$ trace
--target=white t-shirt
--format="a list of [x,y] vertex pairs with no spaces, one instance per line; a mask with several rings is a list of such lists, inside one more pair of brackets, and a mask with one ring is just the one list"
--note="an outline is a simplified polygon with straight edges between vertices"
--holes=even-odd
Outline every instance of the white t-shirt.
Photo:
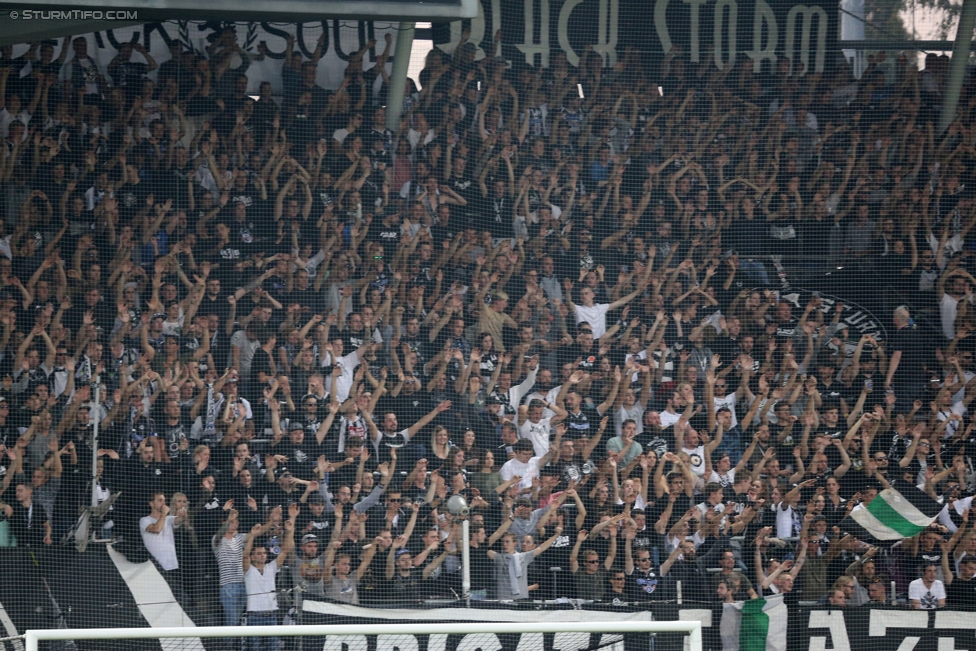
[[923,579],[919,578],[910,583],[908,593],[909,600],[916,600],[920,602],[920,608],[923,610],[938,609],[938,600],[947,598],[944,583],[936,579],[930,588],[926,588],[924,584]]
[[519,426],[519,438],[529,440],[532,444],[536,457],[543,457],[549,450],[550,444],[551,418],[542,418],[537,424],[527,420]]
[[622,406],[614,412],[614,423],[617,437],[621,436],[622,425],[625,420],[631,419],[635,421],[637,429],[636,434],[642,434],[644,430],[643,423],[643,416],[645,409],[638,401],[633,406],[629,408]]
[[688,454],[690,459],[689,466],[692,472],[700,477],[704,477],[705,467],[705,452],[703,444],[692,449],[683,447],[682,451]]
[[[940,313],[944,336],[950,340],[954,338],[955,328],[954,324],[958,313],[958,300],[954,298],[947,293],[944,293],[940,303]],[[973,300],[970,300],[971,305]]]
[[253,612],[263,612],[274,611],[278,610],[275,581],[278,569],[276,561],[269,561],[264,567],[263,573],[252,564],[244,575],[247,597],[247,610]]
[[712,472],[708,479],[708,482],[719,483],[723,488],[731,488],[735,482],[735,468],[730,468],[724,477],[714,470]]
[[726,407],[730,409],[732,421],[731,426],[733,428],[738,424],[735,407],[736,407],[736,395],[734,392],[723,397],[713,396],[714,408],[715,412],[717,413],[718,409],[722,407]]
[[779,504],[775,506],[776,526],[776,534],[779,539],[793,537],[794,531],[794,509],[788,505],[785,510]]
[[597,340],[607,331],[606,322],[606,314],[610,306],[609,304],[599,304],[591,307],[587,307],[582,305],[576,305],[576,317],[577,323],[586,322],[591,326],[594,339]]
[[[11,114],[6,107],[0,110],[0,133],[4,138],[8,137],[10,124],[15,120],[19,120],[27,126],[32,116],[28,111],[22,110],[16,115]],[[22,140],[26,140],[29,134],[26,128],[23,134]]]
[[663,429],[671,426],[675,424],[680,418],[682,414],[675,412],[673,414],[665,410],[660,412],[661,425]]
[[[355,370],[360,363],[357,351],[353,352],[336,360],[342,369],[342,373],[335,381],[336,386],[333,388],[338,394],[338,400],[341,403],[347,400],[353,383]],[[323,366],[328,365],[326,362],[330,356],[326,355],[326,360],[323,360]]]
[[[960,416],[964,416],[968,410],[966,406],[961,402],[954,402],[949,410],[940,409],[936,416],[939,421],[947,421],[952,414],[956,414]],[[947,424],[944,431],[944,439],[950,439],[955,435],[962,421],[950,420]]]
[[531,457],[527,463],[522,463],[516,458],[511,459],[501,466],[499,474],[504,481],[510,480],[513,476],[517,475],[521,477],[520,488],[531,488],[532,484],[532,479],[540,476],[539,467],[540,457]]
[[[647,356],[646,351],[642,350],[637,354],[627,353],[625,356],[625,362],[635,358],[637,363],[641,363],[643,364],[647,363]],[[640,383],[640,372],[634,372],[631,377],[630,384]]]
[[175,545],[175,516],[170,515],[166,517],[162,531],[158,533],[152,533],[147,530],[149,526],[156,524],[158,520],[149,515],[140,519],[140,529],[145,546],[150,553],[164,570],[171,571],[179,568]]

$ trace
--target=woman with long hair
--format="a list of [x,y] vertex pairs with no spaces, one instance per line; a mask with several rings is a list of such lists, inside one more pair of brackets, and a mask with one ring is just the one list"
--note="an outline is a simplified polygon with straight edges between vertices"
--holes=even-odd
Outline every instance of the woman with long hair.
[[504,482],[499,474],[498,469],[495,464],[495,459],[494,452],[490,450],[484,450],[480,455],[480,466],[477,472],[469,473],[468,477],[471,488],[479,490],[483,498],[490,503],[492,499],[497,496],[497,490]]
[[445,427],[437,425],[431,435],[430,449],[434,458],[430,459],[434,470],[450,464],[450,453],[452,446],[449,433]]

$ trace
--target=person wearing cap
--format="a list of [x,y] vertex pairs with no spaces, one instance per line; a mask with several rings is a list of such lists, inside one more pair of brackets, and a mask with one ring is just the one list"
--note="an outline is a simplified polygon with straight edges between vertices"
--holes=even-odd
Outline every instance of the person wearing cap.
[[321,554],[319,536],[314,533],[307,533],[302,536],[293,557],[288,560],[288,564],[291,569],[293,577],[293,584],[301,589],[295,591],[296,599],[296,608],[301,608],[301,602],[305,597],[314,599],[325,597],[324,578],[326,571],[326,558]]
[[299,499],[299,503],[307,505],[308,508],[303,508],[296,525],[298,533],[303,535],[311,533],[321,537],[325,534],[333,523],[334,516],[325,512],[325,499],[319,491],[318,482],[310,482],[309,487],[314,484],[316,490],[312,491],[307,490]]
[[[281,426],[280,415],[281,408],[277,401],[272,401],[269,406],[271,413],[271,420],[273,436],[271,443],[271,449],[274,454],[284,455],[288,460],[288,468],[297,476],[306,480],[312,480],[318,456],[315,440],[306,440],[305,424],[299,419],[291,420],[287,426],[287,440],[284,440],[284,431]],[[325,422],[331,424],[331,418]]]

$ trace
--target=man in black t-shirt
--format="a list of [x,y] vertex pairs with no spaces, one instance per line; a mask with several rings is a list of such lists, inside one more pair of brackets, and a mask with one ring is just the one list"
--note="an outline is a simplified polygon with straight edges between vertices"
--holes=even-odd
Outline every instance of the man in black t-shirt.
[[263,389],[268,386],[269,381],[276,376],[276,365],[273,357],[277,341],[275,333],[268,328],[259,328],[258,333],[258,339],[261,345],[255,350],[251,365],[248,380],[246,387],[248,392],[247,399],[254,405],[260,404],[263,399]]
[[272,443],[272,453],[287,456],[286,466],[295,476],[305,480],[312,480],[318,457],[315,439],[310,440],[306,437],[303,423],[299,420],[294,421],[289,425],[287,439],[281,441],[281,430],[273,417],[272,422],[276,437]]
[[920,336],[913,323],[907,308],[902,305],[894,311],[893,320],[896,330],[888,347],[891,353],[884,388],[893,390],[897,400],[895,413],[907,413],[911,411],[913,401],[923,394],[924,378],[922,374],[922,352]]
[[964,608],[968,610],[976,607],[976,561],[976,557],[970,554],[964,557],[960,562],[958,575],[944,577],[946,588],[946,605],[950,608]]

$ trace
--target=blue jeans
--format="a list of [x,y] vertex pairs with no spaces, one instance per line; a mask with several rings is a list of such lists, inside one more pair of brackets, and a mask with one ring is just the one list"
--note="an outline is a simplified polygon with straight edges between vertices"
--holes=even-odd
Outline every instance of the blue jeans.
[[[278,637],[251,637],[248,642],[248,647],[250,651],[277,651],[280,647],[280,641]],[[269,626],[278,625],[277,617],[275,613],[267,614],[262,614],[248,613],[247,626]]]
[[235,626],[239,625],[246,605],[246,588],[244,583],[232,583],[221,586],[220,591],[220,598],[225,614],[225,626]]

